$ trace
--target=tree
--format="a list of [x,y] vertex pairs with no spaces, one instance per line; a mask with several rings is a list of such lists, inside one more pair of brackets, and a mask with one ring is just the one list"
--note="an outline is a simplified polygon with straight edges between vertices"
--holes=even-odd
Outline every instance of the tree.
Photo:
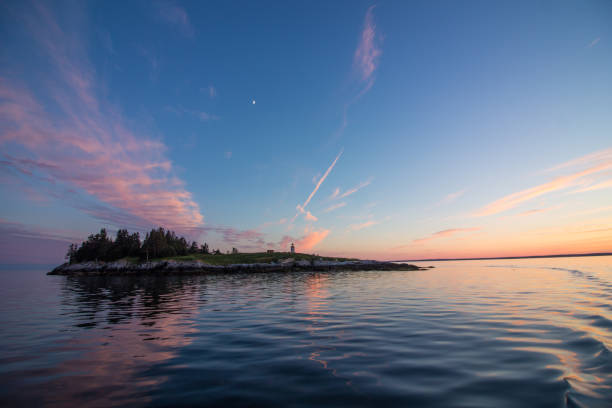
[[210,252],[209,248],[207,243],[204,243],[201,248],[201,253],[204,254],[209,254]]
[[147,233],[141,245],[140,236],[138,232],[130,234],[127,229],[118,229],[114,242],[109,236],[106,229],[102,228],[99,233],[89,235],[88,239],[79,246],[71,243],[65,258],[71,263],[76,262],[101,261],[112,261],[127,257],[138,256],[142,258],[160,258],[181,255],[185,255],[189,252],[194,253],[198,251],[198,245],[194,242],[189,246],[186,239],[178,236],[172,231],[160,227]]
[[115,260],[130,256],[138,256],[140,249],[140,238],[138,232],[131,234],[125,229],[119,229],[117,232],[116,237],[111,250],[111,254],[110,258]]
[[111,251],[113,243],[111,239],[108,237],[106,229],[102,228],[98,234],[93,235],[93,234],[88,237],[87,241],[83,242],[76,252],[76,260],[79,262],[96,260],[94,261],[105,261],[113,259]]
[[67,261],[71,264],[75,262],[76,262],[76,260],[78,248],[77,244],[72,243],[69,247],[68,251],[65,257]]

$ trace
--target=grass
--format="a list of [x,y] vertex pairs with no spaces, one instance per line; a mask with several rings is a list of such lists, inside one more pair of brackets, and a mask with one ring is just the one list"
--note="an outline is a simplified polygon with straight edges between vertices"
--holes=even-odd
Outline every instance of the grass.
[[258,263],[266,263],[277,262],[283,259],[292,258],[297,261],[300,260],[321,260],[336,261],[357,260],[354,258],[345,258],[323,257],[314,255],[298,253],[292,254],[288,252],[275,252],[270,254],[265,252],[249,253],[227,254],[214,255],[210,254],[194,254],[156,259],[154,261],[165,260],[188,261],[194,261],[198,260],[208,264],[215,265],[245,264]]

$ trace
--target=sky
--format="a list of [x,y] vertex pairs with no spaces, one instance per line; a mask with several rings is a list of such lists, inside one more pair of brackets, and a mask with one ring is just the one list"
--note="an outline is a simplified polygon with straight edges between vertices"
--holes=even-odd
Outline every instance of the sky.
[[69,242],[80,242],[103,227],[113,232],[120,228],[143,232],[160,225],[211,247],[244,251],[287,250],[293,241],[298,252],[388,260],[610,252],[612,248],[612,5],[610,1],[363,1],[308,2],[234,1],[217,2],[159,1],[106,2],[100,1],[3,1],[0,5],[0,264],[62,262]]

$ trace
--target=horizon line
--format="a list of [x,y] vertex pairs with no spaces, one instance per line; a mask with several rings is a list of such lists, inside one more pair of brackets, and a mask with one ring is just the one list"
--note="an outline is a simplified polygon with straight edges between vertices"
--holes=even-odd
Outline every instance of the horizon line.
[[531,255],[521,256],[512,256],[490,257],[483,257],[461,258],[438,258],[416,259],[392,260],[388,262],[410,262],[433,261],[450,261],[473,260],[488,260],[511,259],[547,258],[568,257],[604,256],[608,256],[612,255],[612,252],[596,252],[594,253],[564,254]]

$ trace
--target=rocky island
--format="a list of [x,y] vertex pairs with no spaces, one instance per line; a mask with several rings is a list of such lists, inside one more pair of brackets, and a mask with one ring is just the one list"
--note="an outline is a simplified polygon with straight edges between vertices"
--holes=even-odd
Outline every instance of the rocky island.
[[211,250],[206,243],[199,245],[195,242],[189,244],[185,238],[176,236],[174,232],[160,228],[149,231],[141,244],[139,233],[129,234],[127,230],[119,230],[114,240],[110,238],[105,229],[94,235],[90,235],[81,245],[71,244],[66,257],[68,261],[49,272],[48,275],[71,275],[75,276],[102,275],[151,275],[198,274],[236,272],[247,272],[251,273],[264,272],[314,271],[350,271],[354,270],[369,271],[405,271],[425,269],[411,264],[347,258],[335,258],[294,252],[293,245],[290,252],[277,252],[270,250],[265,252],[241,253],[234,247],[231,252],[222,253],[219,249]]
[[293,258],[284,258],[280,262],[258,263],[241,263],[222,265],[205,263],[199,260],[188,261],[166,260],[138,263],[132,263],[128,261],[105,262],[65,263],[52,270],[48,275],[73,275],[77,276],[98,275],[154,275],[219,273],[234,272],[252,272],[256,273],[267,272],[312,271],[350,271],[354,270],[367,271],[395,271],[400,270],[404,271],[425,269],[410,264],[364,260],[333,261],[327,260],[297,260]]

